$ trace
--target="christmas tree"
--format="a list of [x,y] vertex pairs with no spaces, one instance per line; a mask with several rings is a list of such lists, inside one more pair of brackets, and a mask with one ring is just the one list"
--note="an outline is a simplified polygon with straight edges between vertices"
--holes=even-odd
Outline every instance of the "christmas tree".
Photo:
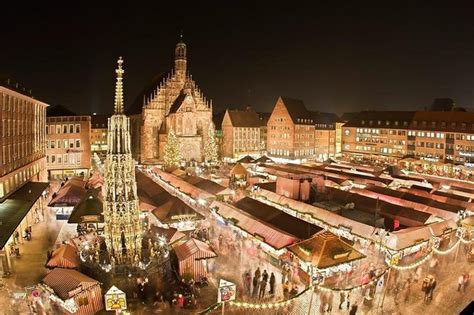
[[179,166],[179,163],[181,159],[179,144],[179,141],[173,129],[170,129],[168,133],[167,140],[167,141],[164,148],[164,152],[163,161],[165,166],[168,167]]
[[215,138],[213,125],[211,124],[209,125],[208,136],[204,145],[204,155],[205,161],[210,163],[217,162],[218,158],[218,149],[217,144]]

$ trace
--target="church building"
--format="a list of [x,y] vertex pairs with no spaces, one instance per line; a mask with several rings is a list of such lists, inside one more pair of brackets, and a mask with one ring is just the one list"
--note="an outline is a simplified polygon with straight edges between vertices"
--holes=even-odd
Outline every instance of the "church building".
[[203,161],[203,148],[209,133],[209,128],[214,128],[212,117],[212,101],[206,99],[192,78],[187,71],[187,57],[186,44],[180,39],[175,48],[175,64],[171,72],[158,75],[152,81],[135,100],[126,113],[131,118],[132,148],[133,157],[140,163],[155,163],[163,159],[164,148],[167,141],[168,132],[173,129],[179,140],[181,158],[187,161]]

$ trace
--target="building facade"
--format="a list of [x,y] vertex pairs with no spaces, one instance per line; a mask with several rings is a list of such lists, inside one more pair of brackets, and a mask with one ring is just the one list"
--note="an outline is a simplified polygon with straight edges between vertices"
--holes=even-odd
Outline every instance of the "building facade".
[[0,199],[5,197],[30,180],[37,181],[41,181],[46,179],[46,140],[45,136],[46,114],[46,109],[48,105],[35,99],[24,91],[17,89],[18,85],[13,86],[6,80],[0,80],[0,118],[2,134],[0,138],[0,180]]
[[168,132],[173,128],[178,138],[182,159],[187,160],[203,161],[203,147],[209,132],[209,128],[213,128],[212,115],[212,102],[206,99],[203,94],[187,71],[187,49],[185,43],[181,40],[177,45],[175,51],[175,67],[170,73],[157,76],[152,82],[138,97],[127,112],[131,120],[132,142],[132,151],[135,158],[141,163],[153,163],[162,159]]
[[0,229],[0,270],[4,276],[10,275],[14,270],[13,257],[18,257],[26,247],[19,247],[27,241],[22,237],[27,229],[39,221],[44,207],[43,203],[45,190],[48,186],[46,167],[46,139],[45,132],[47,104],[37,100],[29,93],[17,84],[13,84],[11,80],[0,78],[0,121],[1,125],[0,148],[0,221],[2,225]]
[[338,120],[337,115],[328,113],[308,111],[301,100],[294,99],[286,97],[279,97],[267,124],[267,153],[273,157],[291,160],[304,159],[316,159],[323,160],[336,155],[336,123]]
[[412,112],[379,112],[372,111],[368,112],[361,112],[343,125],[343,155],[347,157],[361,157],[392,161],[408,156],[435,162],[474,163],[474,113],[457,111],[447,112],[422,111]]
[[91,146],[91,150],[92,154],[97,153],[99,156],[104,155],[107,151],[107,130],[108,118],[111,115],[99,115],[93,114],[91,117],[91,141],[90,139]]
[[47,136],[46,142],[47,152],[46,160],[49,178],[60,179],[75,176],[86,176],[91,166],[91,147],[90,143],[91,131],[91,116],[54,116],[47,118],[46,132]]
[[245,155],[260,155],[264,150],[265,146],[262,137],[262,121],[260,118],[259,114],[249,107],[244,110],[226,110],[221,126],[222,126],[223,139],[222,148],[222,156],[226,158],[238,158]]

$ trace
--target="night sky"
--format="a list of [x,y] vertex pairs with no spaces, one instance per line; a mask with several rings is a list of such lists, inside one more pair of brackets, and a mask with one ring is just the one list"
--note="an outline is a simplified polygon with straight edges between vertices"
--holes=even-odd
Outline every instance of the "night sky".
[[0,73],[7,74],[33,90],[34,96],[50,104],[61,104],[78,113],[107,113],[112,111],[117,56],[122,55],[125,60],[125,97],[127,107],[155,74],[170,70],[173,65],[174,47],[182,29],[188,49],[188,68],[207,98],[212,99],[216,110],[248,104],[261,111],[271,111],[279,94],[303,99],[308,108],[339,113],[365,109],[409,109],[429,107],[435,97],[452,97],[459,106],[474,107],[474,19],[472,7],[432,7],[428,0],[425,6],[401,7],[364,7],[353,4],[330,7],[314,5],[305,7],[291,1],[294,6],[279,7],[275,1],[257,6],[223,7],[207,6],[198,1],[194,7],[186,6],[184,1],[175,1],[168,5],[143,6],[138,0],[135,7],[80,7],[77,2],[63,2],[64,7],[47,7],[43,1],[38,7],[2,7],[0,22]]

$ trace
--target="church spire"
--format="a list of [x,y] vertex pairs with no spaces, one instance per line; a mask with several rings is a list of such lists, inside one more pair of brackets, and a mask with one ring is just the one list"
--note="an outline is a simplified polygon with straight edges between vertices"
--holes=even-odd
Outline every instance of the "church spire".
[[116,83],[115,96],[115,107],[114,105],[115,114],[122,114],[123,112],[123,81],[122,83],[124,71],[122,68],[123,60],[120,56],[117,62],[118,64],[118,69],[116,69],[117,79]]
[[184,78],[186,74],[187,62],[187,57],[186,53],[187,53],[186,45],[183,40],[183,35],[181,31],[179,42],[178,40],[178,42],[175,49],[175,69],[174,69],[176,74],[181,77]]

